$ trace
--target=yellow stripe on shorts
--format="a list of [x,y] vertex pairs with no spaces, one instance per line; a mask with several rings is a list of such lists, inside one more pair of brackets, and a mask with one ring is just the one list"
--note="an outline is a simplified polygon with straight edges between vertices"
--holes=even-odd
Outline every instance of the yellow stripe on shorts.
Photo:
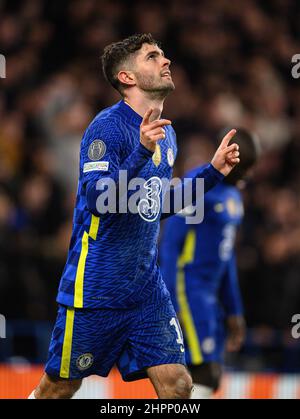
[[74,323],[75,309],[71,307],[70,306],[67,310],[65,328],[64,340],[63,345],[61,361],[60,373],[60,377],[63,378],[69,378],[70,366],[72,346],[73,328]]
[[187,234],[181,255],[178,259],[177,266],[176,291],[179,308],[179,318],[182,324],[187,342],[191,355],[192,364],[201,364],[203,361],[200,344],[198,338],[196,329],[186,294],[186,285],[184,268],[186,264],[193,262],[196,244],[196,234],[195,230],[190,230]]
[[88,253],[89,237],[96,240],[100,222],[100,218],[93,215],[92,214],[90,228],[88,233],[85,231],[82,238],[81,243],[82,241],[81,250],[76,275],[75,281],[74,302],[74,307],[79,308],[83,308],[83,290],[84,276],[86,260]]

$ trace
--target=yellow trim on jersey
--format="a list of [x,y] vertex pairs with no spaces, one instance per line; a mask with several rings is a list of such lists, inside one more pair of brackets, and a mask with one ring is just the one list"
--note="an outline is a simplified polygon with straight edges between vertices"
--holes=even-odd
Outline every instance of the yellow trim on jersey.
[[89,238],[90,237],[94,240],[96,240],[100,222],[100,218],[93,215],[92,214],[90,228],[88,233],[85,231],[82,238],[81,243],[82,241],[81,250],[76,275],[75,281],[74,300],[74,307],[79,308],[83,308],[83,288],[84,276],[86,260],[88,254],[88,250]]
[[60,372],[60,377],[63,378],[69,378],[70,365],[71,357],[72,346],[73,328],[74,323],[75,309],[70,307],[67,309],[65,329],[64,339],[62,352]]
[[189,230],[184,243],[183,250],[177,262],[177,267],[176,290],[179,309],[179,317],[182,323],[184,329],[187,342],[191,355],[192,364],[201,364],[203,360],[201,349],[191,311],[189,305],[186,293],[186,288],[184,268],[186,264],[193,262],[194,258],[196,243],[196,235],[195,230]]
[[94,240],[96,240],[99,227],[100,222],[100,218],[93,215],[92,216],[91,223],[89,232],[89,236]]

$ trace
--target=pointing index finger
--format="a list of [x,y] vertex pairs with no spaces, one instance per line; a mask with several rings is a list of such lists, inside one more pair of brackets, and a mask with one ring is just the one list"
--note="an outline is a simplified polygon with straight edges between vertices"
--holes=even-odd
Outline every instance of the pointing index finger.
[[233,129],[229,131],[225,136],[222,141],[220,146],[222,147],[220,148],[226,148],[228,145],[231,139],[233,138],[237,131],[235,130],[237,129]]
[[152,108],[149,108],[145,113],[143,117],[142,124],[142,125],[149,124],[150,115],[152,114],[153,110]]

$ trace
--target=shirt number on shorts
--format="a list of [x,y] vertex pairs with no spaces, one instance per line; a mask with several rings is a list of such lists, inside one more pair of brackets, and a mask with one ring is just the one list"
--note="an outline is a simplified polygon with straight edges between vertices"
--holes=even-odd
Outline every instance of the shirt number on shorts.
[[175,327],[176,333],[177,333],[177,337],[176,341],[180,346],[181,353],[182,352],[184,352],[184,346],[183,338],[180,326],[179,325],[178,321],[174,316],[170,321],[170,325]]

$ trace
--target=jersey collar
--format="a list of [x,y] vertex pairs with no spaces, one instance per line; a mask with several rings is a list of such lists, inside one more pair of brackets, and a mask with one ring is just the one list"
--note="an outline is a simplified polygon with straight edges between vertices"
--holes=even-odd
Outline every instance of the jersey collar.
[[124,100],[121,100],[119,103],[123,113],[130,122],[132,122],[137,125],[140,125],[142,121],[142,117],[132,109],[129,105],[124,102]]

